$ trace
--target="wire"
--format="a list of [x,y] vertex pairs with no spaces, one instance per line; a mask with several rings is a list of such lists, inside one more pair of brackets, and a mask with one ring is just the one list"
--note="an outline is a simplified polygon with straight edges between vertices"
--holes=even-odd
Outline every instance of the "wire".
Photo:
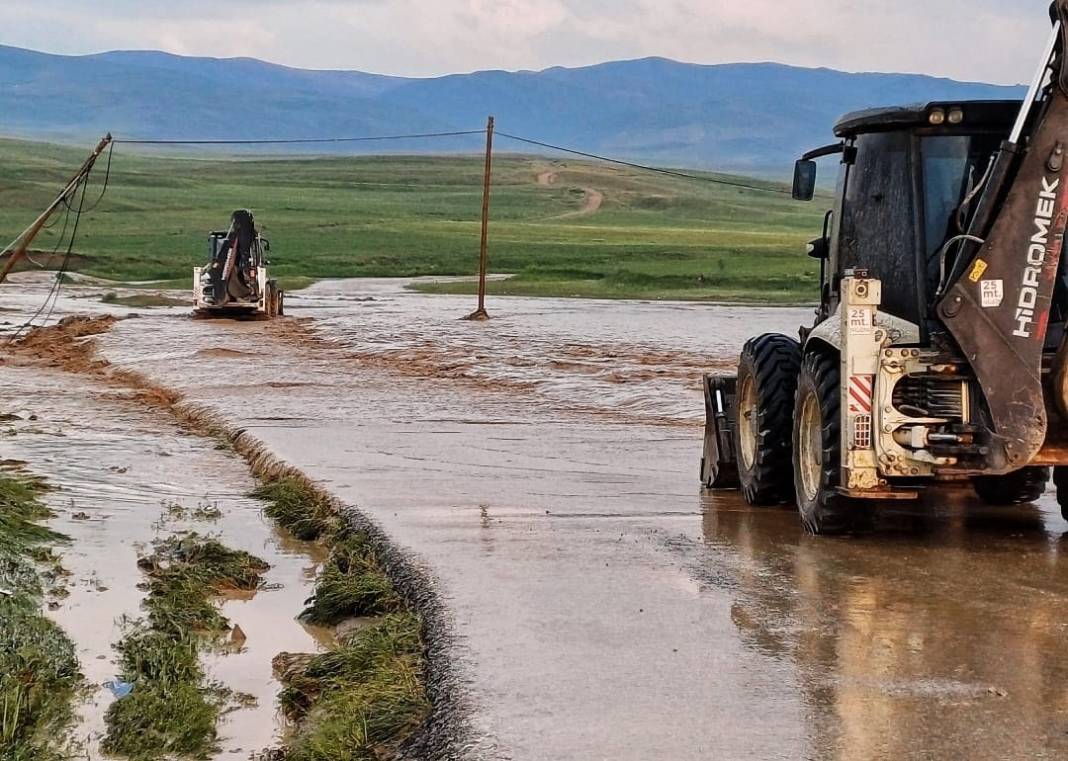
[[781,188],[756,186],[734,181],[720,179],[705,175],[698,175],[644,165],[560,146],[498,131],[496,135],[512,140],[596,160],[660,174],[757,191],[789,195],[793,192]]
[[[90,207],[83,212],[88,213],[93,211],[99,206],[107,191],[110,179],[114,149],[114,141],[112,141],[109,147],[108,158],[103,186],[98,197]],[[95,167],[95,160],[93,165]]]
[[80,179],[68,195],[73,197],[80,190],[81,194],[77,209],[65,201],[67,209],[62,230],[56,246],[52,251],[53,256],[57,253],[63,242],[71,214],[74,214],[74,225],[68,241],[63,261],[47,294],[45,300],[35,313],[6,339],[6,344],[11,344],[21,336],[44,313],[43,324],[47,324],[57,306],[60,291],[71,260],[81,218],[86,211],[85,204],[89,179],[94,165],[90,165]]
[[946,261],[949,250],[953,245],[967,241],[980,245],[984,245],[986,240],[970,234],[962,234],[950,238],[943,246],[938,253],[940,275],[939,286],[936,292],[936,298],[941,297],[948,284],[946,281]]
[[[116,139],[112,143],[135,145],[216,145],[220,146],[259,145],[298,145],[333,144],[424,139],[480,135],[485,134],[485,129],[472,130],[378,136],[278,139]],[[650,166],[569,148],[504,132],[498,131],[497,135],[514,141],[627,167],[665,175],[760,192],[791,195],[791,191],[781,188],[760,186],[703,175],[694,174]],[[109,167],[111,157],[109,152]]]
[[243,140],[207,139],[203,140],[159,139],[146,140],[138,139],[117,139],[112,142],[135,145],[287,145],[310,144],[328,144],[439,138],[485,134],[485,129],[475,130],[429,133],[377,136],[287,139],[247,139]]

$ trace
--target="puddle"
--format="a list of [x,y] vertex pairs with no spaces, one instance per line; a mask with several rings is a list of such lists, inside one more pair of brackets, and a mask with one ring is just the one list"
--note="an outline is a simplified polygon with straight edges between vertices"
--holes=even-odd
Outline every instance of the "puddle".
[[[86,749],[78,758],[101,759],[98,745],[105,729],[104,714],[114,697],[103,685],[117,677],[114,645],[121,637],[121,619],[140,617],[142,575],[135,566],[139,552],[166,533],[192,530],[219,537],[227,546],[248,551],[270,562],[264,589],[247,598],[225,600],[222,612],[243,630],[247,638],[237,653],[205,657],[206,673],[232,690],[254,696],[257,705],[232,712],[220,723],[221,759],[270,747],[285,728],[274,703],[280,686],[272,674],[271,660],[281,651],[318,653],[332,644],[330,633],[300,625],[295,619],[311,592],[323,550],[282,535],[261,515],[262,504],[245,496],[254,485],[241,459],[215,450],[212,440],[184,434],[169,420],[120,398],[112,390],[83,377],[39,369],[0,368],[0,409],[20,416],[5,424],[15,435],[0,436],[0,459],[21,459],[56,488],[45,497],[57,515],[49,524],[73,540],[61,550],[63,566],[71,573],[68,598],[54,601],[49,614],[74,640],[91,694],[79,708],[81,723],[74,734]],[[171,519],[177,504],[189,515],[200,504],[214,520]]]

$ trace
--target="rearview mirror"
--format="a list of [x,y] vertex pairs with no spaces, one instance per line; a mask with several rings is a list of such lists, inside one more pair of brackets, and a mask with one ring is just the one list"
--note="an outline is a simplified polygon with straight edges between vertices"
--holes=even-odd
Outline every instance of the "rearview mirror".
[[817,173],[817,165],[815,161],[802,159],[796,162],[793,183],[792,195],[795,200],[802,201],[809,201],[813,199],[815,190]]
[[807,251],[809,256],[815,259],[822,260],[827,260],[830,256],[830,249],[827,237],[820,237],[808,243]]

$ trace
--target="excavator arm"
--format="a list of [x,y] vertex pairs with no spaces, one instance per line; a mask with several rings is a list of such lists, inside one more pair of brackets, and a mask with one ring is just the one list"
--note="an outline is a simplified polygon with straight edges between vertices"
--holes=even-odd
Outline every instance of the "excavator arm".
[[1057,0],[1053,5],[1054,30],[1013,132],[995,157],[984,188],[937,311],[973,369],[986,400],[991,434],[987,444],[990,473],[1008,473],[1029,464],[1045,443],[1048,423],[1042,380],[1043,354],[1068,215],[1068,83],[1068,0]]

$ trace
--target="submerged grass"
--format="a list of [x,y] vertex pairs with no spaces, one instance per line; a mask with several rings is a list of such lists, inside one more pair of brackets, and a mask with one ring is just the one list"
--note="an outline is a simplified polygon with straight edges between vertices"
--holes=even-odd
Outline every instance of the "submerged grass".
[[198,659],[199,649],[226,632],[229,624],[212,601],[227,590],[256,590],[269,565],[248,553],[227,548],[216,540],[190,532],[156,542],[152,554],[139,560],[139,567],[148,575],[148,595],[144,604],[148,618],[129,625],[118,647],[121,658],[122,679],[134,685],[131,694],[113,703],[106,715],[108,730],[102,746],[104,752],[138,761],[151,761],[175,755],[206,759],[216,746],[218,722],[223,702],[218,689],[207,684]]
[[254,495],[268,502],[267,514],[302,538],[321,540],[332,549],[301,618],[316,624],[333,625],[354,617],[385,616],[345,638],[333,652],[293,660],[304,665],[288,668],[282,676],[285,687],[279,699],[285,714],[297,724],[286,747],[286,761],[348,761],[354,759],[378,760],[397,757],[399,750],[427,718],[430,708],[425,686],[425,661],[420,618],[409,611],[389,577],[373,544],[365,533],[348,529],[329,500],[298,479],[284,478],[263,484]]
[[66,746],[66,733],[73,720],[72,701],[82,680],[74,646],[62,630],[39,612],[48,577],[35,565],[40,560],[47,560],[55,567],[55,560],[47,545],[61,541],[63,537],[36,524],[51,514],[39,500],[42,483],[33,479],[0,473],[0,757],[7,761],[58,761],[69,757]]

